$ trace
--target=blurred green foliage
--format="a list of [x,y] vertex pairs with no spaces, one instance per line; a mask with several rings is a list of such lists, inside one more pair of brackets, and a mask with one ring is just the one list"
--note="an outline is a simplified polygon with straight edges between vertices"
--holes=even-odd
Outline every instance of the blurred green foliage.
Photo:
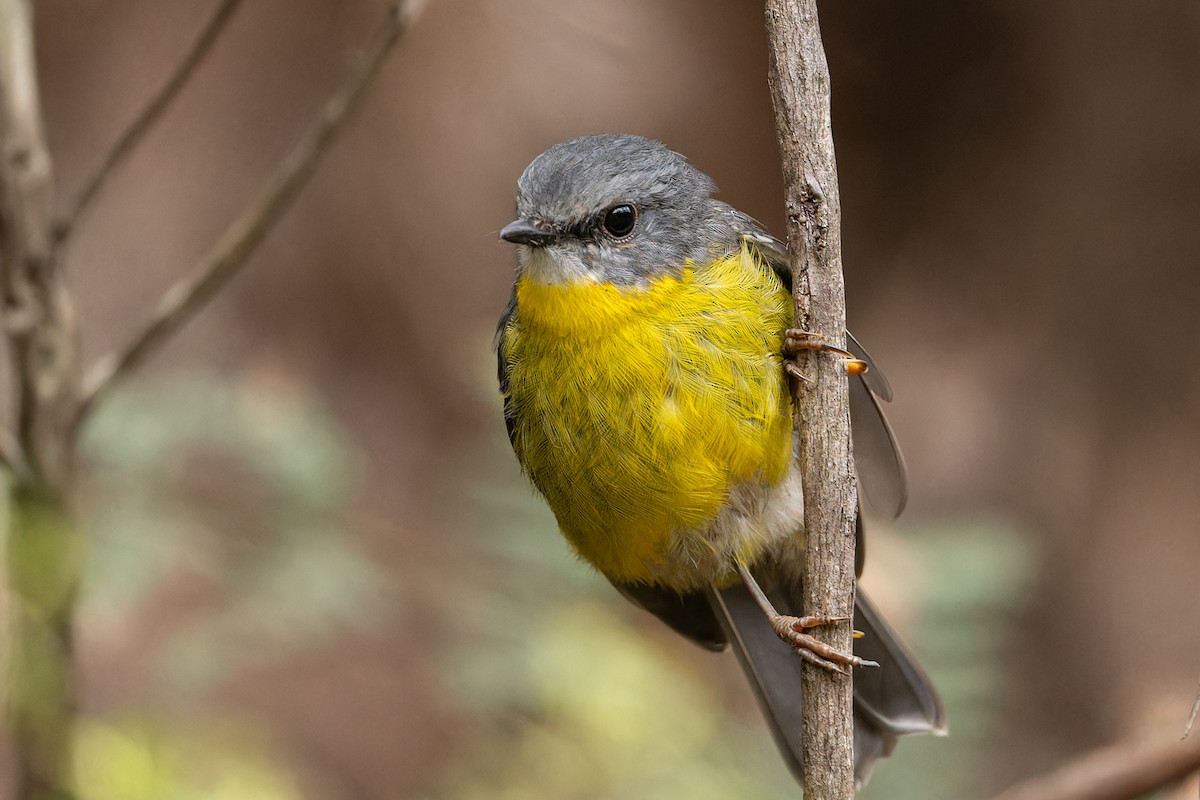
[[332,417],[308,396],[268,383],[233,384],[210,376],[183,376],[165,382],[128,388],[108,400],[88,427],[83,446],[93,467],[87,514],[89,553],[83,626],[90,616],[124,616],[146,601],[172,573],[205,579],[228,596],[226,602],[177,630],[158,655],[163,679],[195,689],[222,678],[254,657],[278,657],[290,647],[306,646],[342,627],[363,625],[384,581],[345,530],[359,466],[350,445]]
[[298,789],[264,751],[259,733],[229,725],[204,727],[190,724],[187,729],[167,723],[128,719],[115,724],[84,720],[77,729],[74,780],[80,800],[301,800]]
[[[138,654],[138,674],[185,697],[198,696],[256,660],[282,659],[292,650],[316,645],[349,627],[369,625],[384,579],[346,531],[359,470],[354,450],[331,416],[303,392],[263,380],[235,383],[213,376],[197,375],[131,385],[107,400],[87,428],[83,445],[91,470],[83,493],[88,559],[79,626],[82,631],[118,629],[183,580],[205,601],[183,607],[153,651]],[[283,764],[273,760],[247,720],[225,719],[218,723],[203,716],[181,723],[158,719],[82,720],[77,724],[75,778],[81,797],[90,800],[190,800],[289,800],[300,797]]]
[[860,796],[864,800],[889,798],[937,800],[977,796],[976,779],[990,741],[1001,728],[1004,694],[1000,689],[1004,666],[1003,653],[1006,643],[1018,633],[1016,613],[1036,564],[1027,546],[1028,538],[1002,520],[984,517],[949,521],[902,533],[898,545],[912,549],[921,566],[921,581],[905,585],[914,595],[916,627],[903,633],[941,692],[949,717],[948,737],[913,736],[901,740],[892,758],[881,761]]

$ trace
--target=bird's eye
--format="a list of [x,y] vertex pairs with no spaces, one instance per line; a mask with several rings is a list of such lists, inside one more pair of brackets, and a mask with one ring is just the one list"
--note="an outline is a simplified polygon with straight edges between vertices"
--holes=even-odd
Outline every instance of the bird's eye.
[[602,227],[607,234],[616,239],[622,239],[632,234],[637,218],[637,210],[632,204],[618,204],[605,211],[602,221]]

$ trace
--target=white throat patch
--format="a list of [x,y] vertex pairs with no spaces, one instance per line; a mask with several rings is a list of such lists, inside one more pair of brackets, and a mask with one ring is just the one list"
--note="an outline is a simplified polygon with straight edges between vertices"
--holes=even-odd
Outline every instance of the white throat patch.
[[595,282],[597,278],[580,257],[578,253],[562,247],[535,247],[521,244],[518,248],[518,264],[521,272],[535,283],[557,285],[581,282]]

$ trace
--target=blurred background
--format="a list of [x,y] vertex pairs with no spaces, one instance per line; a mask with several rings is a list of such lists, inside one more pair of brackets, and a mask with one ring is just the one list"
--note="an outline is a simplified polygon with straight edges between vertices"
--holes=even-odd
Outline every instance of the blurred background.
[[[88,798],[769,798],[799,796],[771,743],[732,656],[706,654],[628,604],[568,555],[550,516],[519,474],[501,423],[491,336],[511,285],[514,254],[495,235],[511,217],[515,177],[545,146],[586,132],[633,132],[661,139],[716,179],[722,198],[783,233],[782,192],[768,91],[761,4],[712,0],[431,0],[304,193],[234,284],[104,407],[85,433],[90,569],[79,627],[84,699],[78,776]],[[952,736],[903,742],[862,795],[868,798],[982,797],[1105,742],[1181,735],[1199,674],[1200,448],[1200,6],[1191,1],[885,1],[820,7],[833,81],[850,326],[885,367],[897,393],[890,415],[910,461],[912,500],[902,520],[876,522],[864,583],[918,652],[946,695]],[[91,359],[125,340],[162,291],[190,268],[261,183],[336,85],[386,6],[381,0],[258,0],[246,3],[182,97],[114,181],[72,243],[68,260]],[[211,10],[211,1],[43,0],[37,4],[37,45],[48,136],[63,205],[176,63]]]

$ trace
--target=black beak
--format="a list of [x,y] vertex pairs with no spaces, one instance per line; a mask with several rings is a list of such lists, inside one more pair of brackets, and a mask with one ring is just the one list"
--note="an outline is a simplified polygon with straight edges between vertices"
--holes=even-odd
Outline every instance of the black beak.
[[553,243],[559,238],[559,234],[551,228],[549,224],[544,222],[532,222],[522,218],[510,223],[501,230],[499,235],[500,239],[513,243],[522,244],[539,247]]

